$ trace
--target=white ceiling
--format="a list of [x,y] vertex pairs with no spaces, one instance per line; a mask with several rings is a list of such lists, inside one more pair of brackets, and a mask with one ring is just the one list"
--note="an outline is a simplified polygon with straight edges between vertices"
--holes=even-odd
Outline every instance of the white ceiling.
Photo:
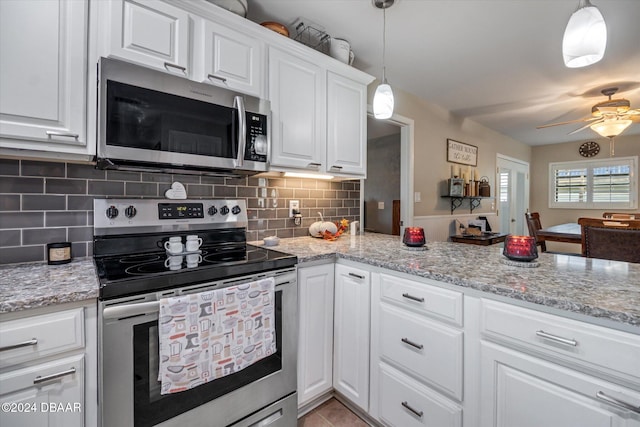
[[[529,145],[538,145],[601,138],[588,128],[574,135],[566,135],[582,125],[575,124],[536,130],[537,125],[582,118],[590,115],[592,105],[606,99],[599,90],[616,85],[620,90],[616,96],[629,99],[633,108],[640,108],[640,0],[591,0],[604,15],[608,31],[607,51],[602,61],[589,67],[577,69],[566,68],[563,63],[561,48],[563,32],[570,16],[578,5],[578,0],[398,0],[387,12],[387,77],[392,87],[401,89],[442,107],[463,118],[468,118]],[[249,0],[248,18],[256,22],[277,21],[287,25],[292,36],[297,33],[291,24],[300,17],[321,27],[331,36],[349,40],[356,57],[353,66],[379,78],[382,71],[382,11],[374,7],[371,0]],[[634,123],[623,135],[640,134],[640,123]]]

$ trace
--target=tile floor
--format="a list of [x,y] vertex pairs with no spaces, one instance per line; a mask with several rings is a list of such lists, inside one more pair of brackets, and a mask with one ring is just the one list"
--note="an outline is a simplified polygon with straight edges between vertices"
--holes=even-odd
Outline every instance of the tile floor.
[[332,398],[298,420],[298,427],[368,427],[368,424],[366,423],[336,399]]

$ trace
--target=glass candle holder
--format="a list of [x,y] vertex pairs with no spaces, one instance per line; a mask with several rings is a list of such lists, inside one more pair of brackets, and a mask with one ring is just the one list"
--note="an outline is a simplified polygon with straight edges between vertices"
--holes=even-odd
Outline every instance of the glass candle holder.
[[503,252],[504,256],[512,260],[529,262],[538,258],[537,246],[536,245],[535,238],[531,236],[520,236],[508,235],[505,240]]
[[423,246],[426,242],[424,231],[423,227],[406,227],[404,231],[403,239],[403,243],[408,246],[413,247],[418,247]]

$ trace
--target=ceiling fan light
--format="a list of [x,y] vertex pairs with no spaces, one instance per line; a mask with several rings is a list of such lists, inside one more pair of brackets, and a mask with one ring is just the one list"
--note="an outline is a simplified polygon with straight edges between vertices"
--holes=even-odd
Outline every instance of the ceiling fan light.
[[391,117],[393,113],[394,107],[394,97],[393,92],[390,85],[386,83],[381,83],[377,88],[374,96],[373,103],[373,107],[374,117],[377,119],[387,119]]
[[597,123],[590,126],[592,130],[604,137],[612,138],[617,136],[621,134],[624,130],[632,124],[632,120],[623,120],[609,119],[601,123]]
[[603,58],[606,47],[607,37],[607,31],[604,19],[598,8],[590,4],[589,0],[582,0],[578,9],[571,16],[564,33],[563,42],[563,56],[565,65],[570,68],[577,68],[587,66],[595,63],[599,61]]

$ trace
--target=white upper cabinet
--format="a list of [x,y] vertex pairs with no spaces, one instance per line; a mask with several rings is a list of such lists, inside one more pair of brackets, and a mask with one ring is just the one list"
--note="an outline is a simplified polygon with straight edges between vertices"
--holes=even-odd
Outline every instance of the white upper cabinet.
[[367,87],[363,84],[329,71],[327,78],[327,130],[327,172],[332,173],[343,173],[366,176],[366,145],[367,141],[366,120]]
[[88,2],[71,0],[41,1],[1,0],[0,5],[0,147],[33,150],[51,151],[84,155],[90,154],[87,146],[86,115],[86,95],[87,91],[86,60],[88,17]]
[[316,65],[274,48],[269,49],[269,90],[272,113],[272,143],[270,164],[274,166],[324,172],[326,165],[325,153],[326,142],[326,102],[325,98],[326,86],[324,70]]
[[333,59],[321,55],[317,58],[301,54],[284,52],[280,49],[269,48],[269,94],[272,110],[272,149],[271,164],[276,170],[306,172],[318,172],[346,178],[359,178],[366,176],[366,121],[367,85],[373,78],[342,64],[332,64]]
[[187,12],[159,0],[117,0],[110,3],[111,11],[111,24],[109,29],[108,46],[108,55],[187,77],[192,73],[189,67],[189,34],[190,18]]
[[196,22],[196,36],[194,40],[194,79],[200,81],[219,86],[231,88],[240,92],[259,97],[263,96],[263,78],[264,50],[262,42],[255,38],[210,21],[199,18]]

